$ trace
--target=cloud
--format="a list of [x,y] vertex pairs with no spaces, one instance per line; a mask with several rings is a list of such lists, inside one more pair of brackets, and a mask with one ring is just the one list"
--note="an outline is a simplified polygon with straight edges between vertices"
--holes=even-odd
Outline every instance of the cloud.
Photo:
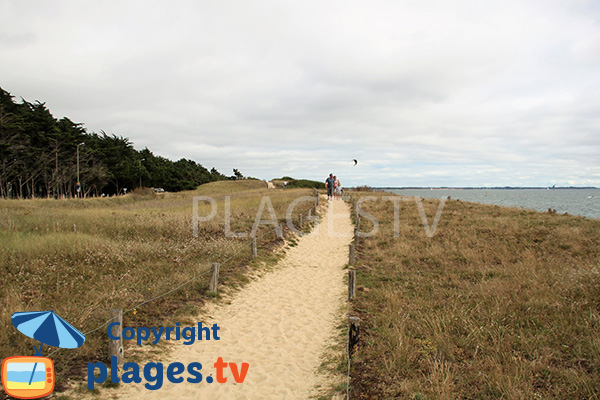
[[[268,178],[285,175],[320,179],[333,170],[349,185],[496,185],[600,184],[600,99],[594,89],[600,85],[597,65],[600,60],[600,9],[594,1],[508,1],[494,3],[466,0],[450,3],[441,1],[305,2],[277,1],[199,3],[192,1],[107,1],[93,4],[66,0],[38,2],[5,1],[0,7],[0,41],[4,49],[0,59],[1,86],[16,96],[44,101],[56,116],[84,122],[90,131],[103,130],[130,138],[138,148],[148,147],[156,153],[176,159],[184,156],[227,173],[237,167],[246,175]],[[351,159],[359,158],[359,166],[352,167]]]

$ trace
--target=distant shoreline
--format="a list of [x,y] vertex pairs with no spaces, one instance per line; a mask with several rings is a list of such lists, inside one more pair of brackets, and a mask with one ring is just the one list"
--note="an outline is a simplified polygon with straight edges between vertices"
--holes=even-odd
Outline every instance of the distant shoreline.
[[456,200],[480,203],[492,204],[500,206],[517,207],[545,212],[550,209],[560,213],[567,213],[591,218],[600,219],[600,189],[596,188],[567,187],[555,188],[511,187],[501,188],[497,187],[493,188],[423,188],[419,189],[397,188],[375,189],[375,190],[407,196],[416,196],[426,198],[437,198],[446,196]]

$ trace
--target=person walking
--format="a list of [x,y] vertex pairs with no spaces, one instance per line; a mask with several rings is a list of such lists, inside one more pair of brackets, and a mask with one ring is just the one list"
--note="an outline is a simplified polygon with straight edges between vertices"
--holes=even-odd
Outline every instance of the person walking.
[[327,179],[325,181],[327,188],[327,192],[328,200],[332,200],[334,195],[334,184],[335,180],[332,173],[331,173]]
[[334,184],[335,192],[334,194],[337,199],[341,199],[341,190],[342,192],[341,184],[337,176],[334,176]]

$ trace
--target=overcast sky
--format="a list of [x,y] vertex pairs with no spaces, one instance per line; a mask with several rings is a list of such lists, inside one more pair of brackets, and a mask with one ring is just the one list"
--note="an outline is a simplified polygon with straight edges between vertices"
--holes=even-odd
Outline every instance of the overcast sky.
[[269,179],[285,175],[322,180],[331,172],[337,173],[343,185],[400,186],[501,186],[600,185],[600,1],[569,0],[446,1],[442,0],[374,1],[152,1],[0,0],[0,86],[18,98],[44,101],[57,119],[65,116],[95,132],[103,131],[129,138],[137,149],[147,148],[170,159],[189,158],[231,176],[234,167],[246,175]]

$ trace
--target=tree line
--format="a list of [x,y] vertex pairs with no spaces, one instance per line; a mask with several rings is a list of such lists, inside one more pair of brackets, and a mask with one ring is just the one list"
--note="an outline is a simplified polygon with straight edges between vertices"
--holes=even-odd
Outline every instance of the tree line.
[[0,198],[22,198],[45,197],[53,198],[94,196],[120,194],[140,186],[162,188],[167,191],[177,191],[194,189],[201,184],[218,180],[244,178],[236,168],[233,176],[227,177],[212,167],[210,171],[195,161],[183,158],[175,162],[154,154],[147,148],[140,151],[135,150],[129,139],[112,134],[88,132],[81,123],[76,123],[65,117],[56,120],[43,102],[31,103],[23,99],[19,104],[10,93],[0,88]]

